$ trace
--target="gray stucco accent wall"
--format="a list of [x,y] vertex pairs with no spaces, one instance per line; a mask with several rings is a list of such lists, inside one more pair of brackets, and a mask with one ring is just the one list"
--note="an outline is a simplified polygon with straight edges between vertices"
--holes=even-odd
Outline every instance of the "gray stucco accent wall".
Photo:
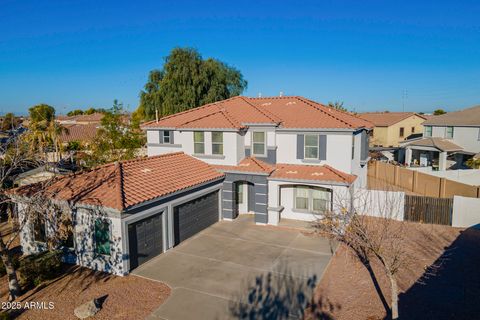
[[[266,157],[256,156],[254,157],[257,158],[268,163],[275,164],[277,163],[277,152],[276,147],[267,147],[267,155]],[[250,157],[251,155],[251,148],[249,147],[245,147],[245,157]]]
[[253,184],[255,208],[255,223],[268,223],[268,213],[267,209],[268,199],[268,187],[267,176],[263,175],[232,173],[226,173],[223,187],[222,202],[222,214],[224,218],[233,219],[237,216],[235,201],[235,182],[245,181]]

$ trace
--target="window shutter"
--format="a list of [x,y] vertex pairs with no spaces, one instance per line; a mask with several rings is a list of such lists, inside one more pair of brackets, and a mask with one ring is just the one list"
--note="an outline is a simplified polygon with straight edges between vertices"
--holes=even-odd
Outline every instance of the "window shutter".
[[163,144],[163,132],[161,129],[159,132],[159,144]]
[[304,135],[302,134],[298,134],[297,137],[297,159],[304,159]]
[[170,137],[170,143],[173,144],[174,144],[174,131],[170,131],[170,135],[169,133]]
[[326,160],[327,154],[327,136],[325,135],[319,135],[319,160]]
[[368,136],[366,132],[367,131],[362,131],[361,134],[361,160],[363,160],[367,159],[368,155]]

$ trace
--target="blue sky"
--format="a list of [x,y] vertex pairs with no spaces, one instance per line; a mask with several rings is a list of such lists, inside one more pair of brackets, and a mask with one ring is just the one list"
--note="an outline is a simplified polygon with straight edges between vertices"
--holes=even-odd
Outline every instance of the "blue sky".
[[[302,95],[321,102],[344,101],[346,106],[357,111],[402,110],[402,99],[407,110],[428,112],[436,108],[454,110],[480,103],[480,1],[295,1],[68,1],[0,1],[0,111],[22,113],[36,103],[48,103],[62,113],[77,107],[109,107],[116,97],[132,110],[138,105],[138,97],[150,70],[161,67],[165,57],[174,46],[196,47],[204,57],[215,57],[241,70],[249,83],[246,95],[278,95],[280,91],[287,95]],[[408,97],[401,99],[406,89]]]

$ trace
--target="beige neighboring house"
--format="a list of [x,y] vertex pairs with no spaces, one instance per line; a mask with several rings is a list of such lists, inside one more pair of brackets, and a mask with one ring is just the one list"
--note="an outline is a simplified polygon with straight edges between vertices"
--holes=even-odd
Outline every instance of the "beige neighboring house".
[[87,115],[66,116],[64,115],[59,115],[56,117],[56,121],[61,124],[65,125],[70,124],[84,125],[93,124],[97,124],[99,125],[104,115],[103,113],[97,113],[99,112]]
[[359,117],[372,123],[374,126],[370,140],[370,147],[398,147],[400,142],[410,137],[417,135],[421,135],[423,132],[423,128],[422,124],[427,118],[414,112],[370,112],[358,114]]

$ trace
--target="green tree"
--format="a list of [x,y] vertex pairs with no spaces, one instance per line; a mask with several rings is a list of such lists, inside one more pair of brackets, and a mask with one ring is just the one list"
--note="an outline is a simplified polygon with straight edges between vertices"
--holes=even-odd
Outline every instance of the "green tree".
[[72,116],[83,115],[84,113],[84,111],[80,109],[74,109],[76,110],[69,111],[67,114],[67,116]]
[[58,136],[65,132],[69,133],[67,129],[55,121],[55,109],[51,106],[45,104],[41,104],[33,107],[29,108],[30,121],[29,128],[30,129],[25,138],[29,143],[30,148],[35,151],[44,156],[44,160],[48,161],[47,153],[53,151],[55,152],[55,159],[59,160],[60,152],[60,143]]
[[438,115],[447,114],[445,113],[447,112],[442,109],[436,109],[433,113],[433,115]]
[[151,71],[144,89],[140,94],[140,104],[134,116],[138,118],[153,119],[158,111],[159,117],[190,109],[205,104],[222,100],[239,95],[246,89],[247,84],[240,71],[218,60],[211,58],[204,60],[196,49],[189,48],[174,48],[166,59],[162,70],[155,70]]
[[105,114],[101,121],[101,128],[98,130],[95,138],[90,146],[91,152],[86,160],[87,166],[91,167],[115,161],[135,158],[139,149],[144,145],[145,141],[144,135],[137,124],[129,121],[128,116],[123,107],[123,104],[114,99],[113,107],[105,112]]
[[328,103],[328,107],[341,111],[345,112],[349,111],[344,107],[344,103],[339,101],[334,101],[336,102],[330,102]]
[[31,125],[48,126],[48,124],[54,120],[55,114],[55,110],[52,106],[45,104],[40,104],[29,108],[29,112],[30,120]]
[[84,112],[85,115],[90,115],[95,113],[100,111],[96,111],[98,110],[96,109],[92,107],[91,107],[86,110]]
[[2,122],[0,130],[5,131],[11,130],[16,128],[17,127],[19,123],[14,114],[12,113],[6,113]]

